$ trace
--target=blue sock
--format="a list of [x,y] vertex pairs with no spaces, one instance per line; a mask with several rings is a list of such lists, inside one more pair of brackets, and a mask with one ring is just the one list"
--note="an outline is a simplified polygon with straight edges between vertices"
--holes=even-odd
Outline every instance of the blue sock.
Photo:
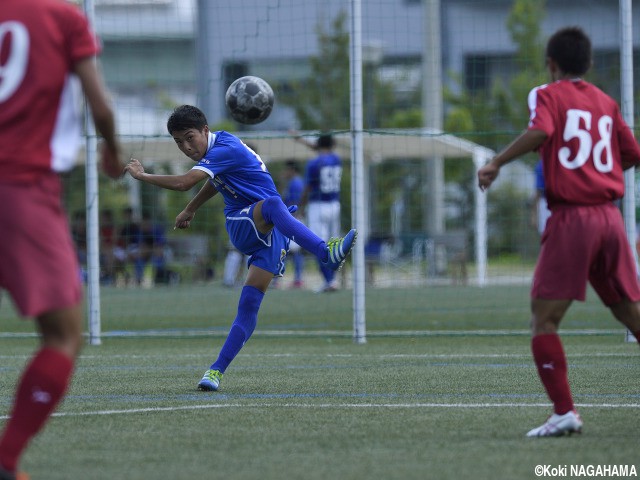
[[138,258],[134,261],[134,265],[135,277],[137,282],[141,282],[143,278],[144,274],[145,264],[144,260]]
[[319,265],[321,273],[325,280],[326,284],[328,284],[332,283],[335,277],[335,271],[328,268],[320,263]]
[[273,196],[265,199],[262,205],[262,213],[263,217],[268,223],[272,224],[284,235],[297,243],[303,248],[316,256],[322,261],[327,261],[328,256],[328,252],[325,241],[313,233],[309,228],[292,216],[280,197]]
[[294,279],[297,281],[301,281],[304,267],[304,256],[302,252],[298,251],[297,253],[293,254],[294,268]]
[[222,348],[216,361],[211,365],[210,369],[217,370],[223,373],[250,337],[256,327],[257,321],[257,315],[264,293],[252,286],[244,286],[240,296],[237,315],[232,325],[226,340]]

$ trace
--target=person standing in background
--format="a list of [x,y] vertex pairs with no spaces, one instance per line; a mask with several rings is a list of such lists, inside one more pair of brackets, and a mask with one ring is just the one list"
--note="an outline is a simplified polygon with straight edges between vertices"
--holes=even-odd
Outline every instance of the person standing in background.
[[[317,156],[308,162],[305,172],[305,188],[301,204],[306,210],[308,226],[313,232],[321,238],[332,238],[339,237],[341,228],[340,223],[341,210],[340,197],[342,170],[342,162],[339,156],[334,152],[335,144],[333,136],[329,133],[322,133],[314,144],[304,138],[292,132],[296,140],[317,152]],[[319,263],[319,268],[324,281],[318,292],[332,292],[337,290],[338,286],[334,271]]]
[[535,194],[532,207],[532,224],[537,230],[540,236],[543,234],[547,221],[551,214],[551,211],[549,210],[545,194],[545,184],[542,160],[538,160],[535,167]]

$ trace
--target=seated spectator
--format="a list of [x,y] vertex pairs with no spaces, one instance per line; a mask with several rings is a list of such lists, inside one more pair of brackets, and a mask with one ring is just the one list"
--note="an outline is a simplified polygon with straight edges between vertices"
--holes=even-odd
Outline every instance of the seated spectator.
[[140,225],[135,219],[133,209],[130,207],[126,207],[123,211],[123,224],[119,231],[118,236],[117,244],[119,248],[118,256],[124,265],[135,258],[139,249],[140,233]]
[[81,269],[80,273],[83,279],[86,280],[87,250],[87,238],[86,215],[84,210],[79,210],[74,213],[71,222],[71,234],[75,247],[79,264]]
[[116,258],[117,238],[117,233],[114,220],[113,211],[110,209],[103,209],[100,213],[100,223],[99,227],[100,239],[100,254],[101,276],[101,281],[107,283],[114,283],[120,261]]
[[134,262],[135,268],[135,276],[138,284],[142,284],[145,276],[145,270],[148,264],[151,268],[151,276],[152,282],[163,283],[167,282],[167,273],[165,257],[166,237],[164,227],[158,224],[153,222],[150,213],[144,212],[140,229],[139,248]]
[[132,207],[127,207],[122,210],[123,219],[123,223],[118,233],[116,246],[114,250],[115,263],[116,262],[123,274],[123,281],[125,285],[129,283],[130,279],[130,274],[127,268],[128,264],[134,264],[138,255],[140,238],[140,225],[135,219]]

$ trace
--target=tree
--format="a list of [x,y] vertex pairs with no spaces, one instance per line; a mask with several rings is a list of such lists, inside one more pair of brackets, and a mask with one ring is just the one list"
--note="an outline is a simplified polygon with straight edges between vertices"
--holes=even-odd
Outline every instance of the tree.
[[331,28],[328,32],[321,23],[316,26],[319,49],[318,54],[310,57],[311,74],[309,78],[292,84],[288,92],[281,94],[281,102],[292,107],[300,124],[300,128],[304,130],[341,130],[348,129],[350,121],[349,56],[349,36],[346,26],[347,12],[342,9],[331,24]]
[[[349,33],[347,29],[347,11],[341,10],[327,29],[320,22],[316,27],[318,42],[318,54],[309,57],[310,73],[309,78],[289,84],[280,95],[280,102],[293,108],[302,130],[347,130],[350,126],[350,70]],[[364,108],[364,128],[408,128],[421,125],[421,113],[413,105],[420,105],[419,96],[420,92],[416,92],[410,98],[400,102],[396,99],[392,82],[384,82],[378,77],[376,69],[365,67],[363,89],[367,92]]]
[[459,85],[457,94],[448,89],[444,93],[448,108],[445,123],[447,130],[493,149],[499,149],[514,133],[522,130],[528,116],[526,98],[530,89],[545,82],[547,78],[544,61],[544,47],[540,25],[545,14],[545,0],[515,0],[508,16],[506,26],[516,47],[513,63],[515,73],[506,86],[501,79],[495,79],[488,90],[472,92],[462,86],[460,79],[453,79]]
[[[471,91],[463,86],[461,79],[453,78],[458,85],[458,94],[446,88],[444,95],[447,106],[447,113],[444,124],[445,130],[496,150],[501,148],[526,126],[528,115],[527,96],[530,89],[547,81],[544,60],[544,46],[540,25],[544,16],[545,0],[515,0],[507,18],[506,25],[516,49],[512,61],[514,75],[506,81],[496,78],[487,90]],[[527,196],[508,185],[493,192],[489,199],[489,208],[492,213],[493,234],[489,244],[491,253],[509,251],[521,254],[529,253],[530,238],[534,232],[522,225],[522,210],[527,208]],[[471,168],[468,160],[446,162],[446,177],[462,185],[468,202],[472,202],[473,189],[477,188],[475,178],[470,178]],[[528,160],[532,164],[537,160],[533,153]],[[471,222],[470,217],[464,221]]]

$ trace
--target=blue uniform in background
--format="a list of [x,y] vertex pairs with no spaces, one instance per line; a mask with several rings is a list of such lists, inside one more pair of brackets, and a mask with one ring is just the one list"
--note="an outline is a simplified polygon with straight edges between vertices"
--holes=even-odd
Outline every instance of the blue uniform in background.
[[322,154],[309,161],[306,170],[306,180],[309,191],[309,202],[331,202],[340,200],[340,184],[342,172],[342,167],[340,158],[334,153]]
[[543,165],[540,159],[535,166],[536,203],[535,207],[537,211],[536,213],[537,217],[537,228],[540,235],[544,232],[548,218],[551,216],[551,212],[548,207],[545,192],[545,182],[543,170]]
[[[287,207],[291,207],[300,204],[303,198],[304,188],[304,182],[297,169],[297,165],[288,166],[293,173],[287,184],[284,196],[284,202]],[[301,288],[303,284],[304,257],[298,244],[294,242],[290,242],[290,256],[292,257],[294,266],[294,277],[293,288]]]
[[285,205],[289,207],[295,205],[297,205],[301,202],[304,189],[304,183],[302,178],[298,174],[289,181],[285,195],[284,201]]
[[[321,153],[307,164],[305,181],[308,191],[307,220],[309,228],[317,235],[322,238],[340,237],[340,218],[341,214],[340,197],[340,188],[342,173],[341,159],[332,151]],[[335,272],[325,267],[320,262],[319,267],[325,282],[321,291],[332,291],[337,288],[335,276]]]

